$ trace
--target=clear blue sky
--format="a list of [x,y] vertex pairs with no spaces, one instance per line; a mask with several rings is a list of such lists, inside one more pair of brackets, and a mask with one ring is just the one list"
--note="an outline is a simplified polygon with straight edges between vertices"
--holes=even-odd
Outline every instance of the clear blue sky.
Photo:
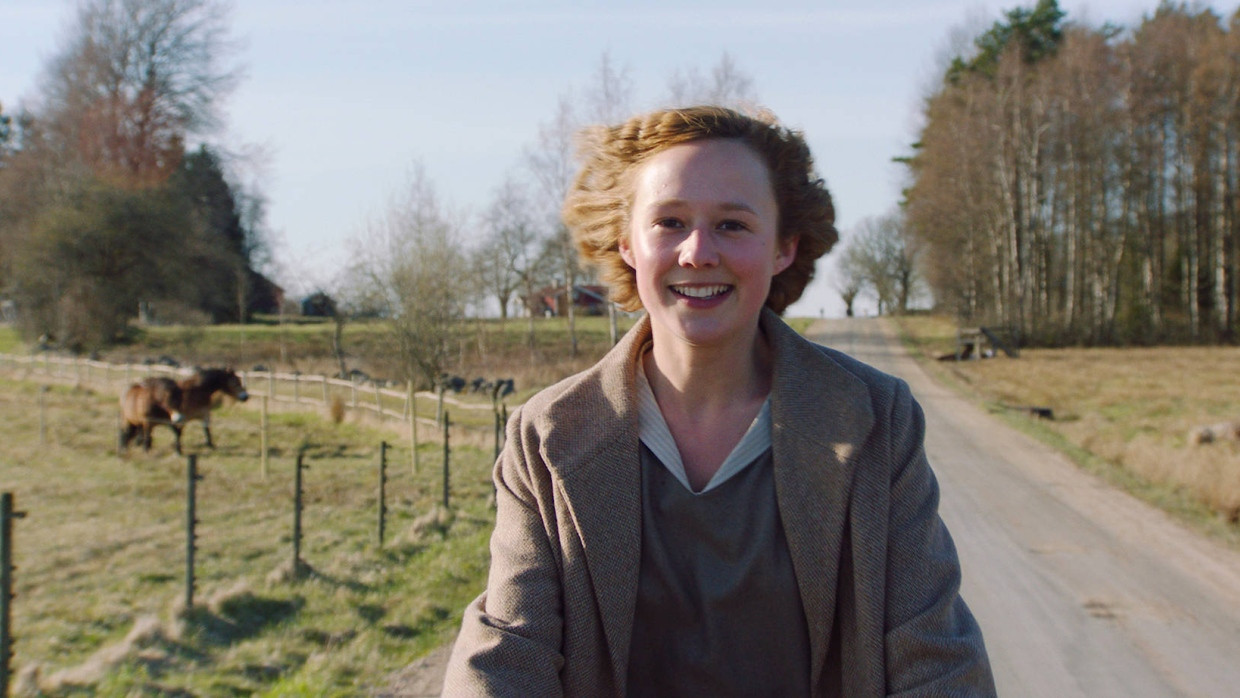
[[[540,124],[551,120],[560,94],[585,89],[604,51],[632,76],[636,110],[652,107],[667,93],[668,78],[678,69],[708,72],[725,50],[752,81],[757,97],[787,124],[805,131],[836,203],[841,230],[893,208],[903,184],[901,167],[890,162],[917,138],[920,98],[939,73],[954,29],[984,29],[1005,10],[1035,4],[1035,0],[805,0],[778,3],[641,0],[625,3],[519,0],[436,2],[412,0],[241,0],[232,7],[233,36],[245,42],[237,57],[247,76],[226,103],[227,130],[211,139],[238,151],[257,146],[264,154],[251,172],[270,201],[268,224],[275,234],[281,281],[297,292],[330,280],[347,256],[346,243],[401,185],[415,162],[421,162],[443,200],[459,209],[480,210],[504,176],[520,166],[523,150],[533,145]],[[34,94],[42,65],[55,49],[76,3],[50,0],[0,1],[0,100],[10,112]],[[1106,21],[1132,27],[1157,6],[1156,0],[1060,0],[1070,19],[1094,26]],[[838,315],[843,309],[829,283],[824,262],[819,277],[790,315]],[[1235,3],[1207,3],[1226,16],[1235,10]]]

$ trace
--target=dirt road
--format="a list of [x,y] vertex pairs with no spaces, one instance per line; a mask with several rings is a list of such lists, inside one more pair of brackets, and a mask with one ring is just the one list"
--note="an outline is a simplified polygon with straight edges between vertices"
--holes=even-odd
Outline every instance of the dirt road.
[[[1197,696],[1222,698],[1240,696],[1240,554],[1203,540],[1154,509],[1080,471],[1058,453],[1009,428],[932,381],[900,347],[884,320],[853,319],[819,321],[807,335],[907,380],[926,413],[928,453],[942,488],[941,511],[957,543],[964,570],[964,594],[983,628],[1001,696],[1025,698]],[[439,689],[446,652],[440,652],[407,669],[386,695],[434,695]]]
[[932,382],[901,349],[883,320],[825,320],[812,327],[809,336],[907,380],[927,415],[927,451],[942,486],[941,511],[957,543],[964,570],[964,595],[983,628],[1001,696],[1090,696],[1240,696],[1240,555],[1184,530],[1165,515],[1087,475],[1057,453],[1010,428]]

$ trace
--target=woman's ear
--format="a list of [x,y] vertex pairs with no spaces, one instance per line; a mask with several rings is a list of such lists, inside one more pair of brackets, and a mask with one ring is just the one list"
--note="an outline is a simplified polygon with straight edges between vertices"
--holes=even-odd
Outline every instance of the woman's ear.
[[777,252],[775,262],[775,276],[789,267],[795,259],[799,240],[799,236],[795,236],[782,241],[777,241]]
[[618,244],[619,252],[622,258],[629,267],[635,269],[636,267],[632,252],[627,239],[622,239]]

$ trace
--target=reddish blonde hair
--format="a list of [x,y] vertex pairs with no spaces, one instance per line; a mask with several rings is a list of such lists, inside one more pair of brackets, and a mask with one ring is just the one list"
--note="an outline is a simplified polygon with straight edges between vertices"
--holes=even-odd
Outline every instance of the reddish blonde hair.
[[737,139],[749,146],[767,165],[778,209],[778,237],[781,242],[798,239],[797,252],[791,265],[773,278],[766,305],[779,314],[797,300],[813,277],[816,260],[829,251],[838,240],[831,197],[822,179],[816,177],[809,148],[801,133],[780,126],[771,115],[752,117],[716,105],[662,110],[631,118],[620,125],[587,127],[580,135],[583,165],[563,204],[562,214],[584,260],[598,268],[602,280],[609,286],[612,299],[625,310],[639,310],[642,306],[636,288],[635,272],[621,257],[618,244],[628,236],[635,173],[650,156],[679,144],[706,139]]

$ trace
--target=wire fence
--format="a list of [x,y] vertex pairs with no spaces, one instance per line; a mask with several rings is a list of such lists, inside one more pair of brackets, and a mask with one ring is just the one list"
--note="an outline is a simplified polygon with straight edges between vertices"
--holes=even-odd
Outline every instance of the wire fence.
[[[416,421],[427,426],[440,428],[445,405],[466,413],[457,413],[462,426],[490,429],[493,414],[499,412],[501,405],[498,399],[463,400],[447,394],[447,390],[414,392],[411,382],[402,390],[382,386],[375,382],[341,379],[324,375],[271,371],[237,371],[251,396],[266,396],[271,402],[327,409],[335,399],[356,412],[368,413],[385,420]],[[0,354],[0,369],[27,379],[38,377],[89,385],[100,385],[121,389],[152,374],[182,379],[193,374],[194,369],[160,364],[118,364],[78,357],[63,357],[45,353],[40,355]]]

